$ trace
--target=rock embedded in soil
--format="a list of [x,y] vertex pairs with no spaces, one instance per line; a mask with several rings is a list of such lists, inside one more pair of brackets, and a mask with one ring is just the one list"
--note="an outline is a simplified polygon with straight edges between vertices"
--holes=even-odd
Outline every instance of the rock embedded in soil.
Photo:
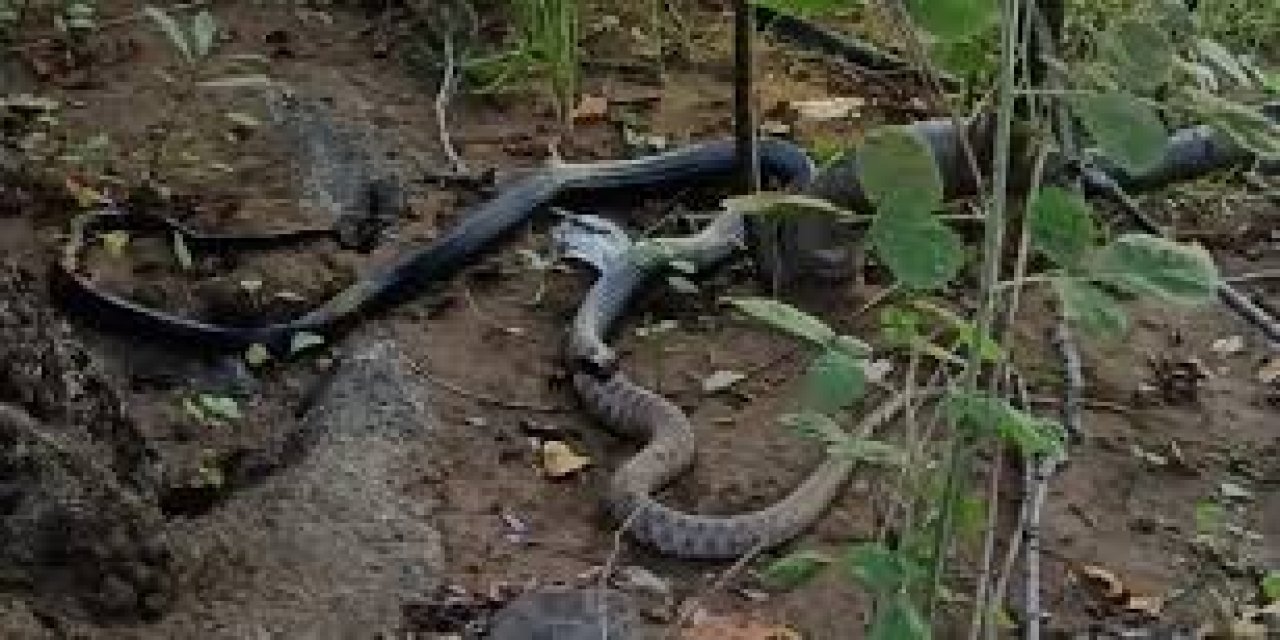
[[493,620],[489,640],[639,640],[643,638],[635,614],[635,606],[625,594],[614,590],[576,589],[565,587],[547,587],[521,596],[496,614]]
[[5,588],[29,600],[32,606],[68,618],[136,618],[157,616],[171,589],[171,555],[154,499],[152,453],[128,413],[115,386],[47,302],[36,275],[13,263],[0,264],[0,496],[0,571],[5,577]]
[[402,623],[402,606],[433,592],[443,567],[443,552],[430,498],[410,489],[405,479],[419,474],[435,419],[395,343],[374,341],[343,352],[352,354],[337,363],[328,385],[321,390],[292,439],[299,450],[280,454],[280,463],[255,485],[236,492],[216,510],[199,519],[175,523],[174,540],[204,577],[201,583],[211,591],[189,599],[197,602],[166,618],[164,628],[154,630],[154,637],[176,637],[192,627],[219,629],[202,637],[237,639],[249,637],[330,638],[394,637]]

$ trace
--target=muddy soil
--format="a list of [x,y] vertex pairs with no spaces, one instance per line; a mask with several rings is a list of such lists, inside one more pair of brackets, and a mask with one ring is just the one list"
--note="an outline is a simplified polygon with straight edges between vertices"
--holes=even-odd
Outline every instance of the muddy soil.
[[[252,370],[242,360],[187,355],[141,337],[101,333],[79,321],[72,327],[47,298],[42,273],[74,208],[62,183],[91,170],[54,165],[33,181],[6,181],[0,194],[0,247],[7,259],[0,313],[0,402],[18,412],[0,421],[6,443],[28,443],[26,457],[5,455],[2,503],[40,506],[3,511],[4,547],[0,626],[6,637],[356,637],[433,629],[422,613],[446,587],[495,597],[545,583],[592,584],[599,567],[642,568],[665,586],[661,598],[637,598],[644,625],[654,631],[673,622],[676,603],[697,595],[699,618],[740,615],[821,640],[858,637],[871,601],[839,566],[792,591],[768,593],[753,578],[764,557],[715,590],[727,564],[678,562],[616,540],[597,503],[610,471],[635,448],[604,433],[576,408],[559,361],[563,331],[590,276],[568,269],[536,269],[530,257],[549,248],[540,222],[456,280],[369,321],[353,336],[295,364]],[[222,54],[269,57],[268,72],[292,89],[292,113],[253,89],[185,93],[154,71],[181,72],[170,47],[147,21],[123,22],[100,35],[95,64],[63,71],[42,48],[26,54],[22,88],[63,102],[60,133],[74,143],[104,132],[111,142],[99,173],[112,196],[124,199],[151,172],[171,194],[167,210],[202,230],[247,231],[331,224],[336,216],[370,214],[369,183],[390,176],[405,203],[379,212],[387,231],[375,251],[360,254],[332,243],[229,260],[198,255],[194,269],[182,269],[167,238],[131,238],[123,252],[95,249],[91,266],[101,285],[147,304],[218,321],[292,317],[404,250],[435,238],[484,194],[421,180],[448,170],[432,115],[437,69],[422,58],[402,59],[415,42],[396,19],[372,20],[355,10],[218,4]],[[1279,387],[1258,377],[1276,352],[1223,308],[1173,309],[1138,305],[1126,340],[1084,341],[1086,434],[1052,484],[1044,516],[1044,599],[1048,626],[1066,635],[1121,621],[1170,629],[1212,622],[1234,603],[1253,602],[1260,570],[1280,566]],[[804,360],[795,345],[717,309],[717,296],[761,293],[747,269],[729,268],[701,281],[696,295],[659,287],[640,303],[618,342],[629,372],[687,408],[699,430],[700,464],[662,497],[692,511],[727,513],[760,506],[785,494],[821,457],[820,447],[779,427],[775,417],[791,409]],[[715,3],[689,4],[684,15],[688,39],[655,73],[647,12],[607,6],[588,10],[584,94],[611,99],[610,117],[563,134],[545,94],[455,97],[451,135],[471,167],[511,173],[545,163],[551,147],[571,161],[631,154],[624,130],[671,144],[723,135],[729,130],[728,18]],[[812,146],[852,145],[869,126],[926,116],[911,78],[865,75],[765,40],[759,96],[766,121],[785,119],[784,103],[842,95],[865,101],[851,119],[795,125],[791,133]],[[1194,191],[1149,197],[1143,205],[1190,236],[1207,237],[1228,274],[1280,269],[1280,216],[1272,204],[1199,197]],[[839,554],[846,543],[874,539],[895,474],[863,469],[823,520],[793,546]],[[843,331],[876,341],[877,311],[864,309],[886,286],[872,268],[861,282],[800,296],[799,302]],[[1050,411],[1062,385],[1049,337],[1053,308],[1034,294],[1014,338],[1027,353],[1031,392]],[[704,206],[661,201],[615,213],[637,233],[686,233],[670,213]],[[562,439],[593,463],[569,479],[549,479],[538,464],[537,440]],[[203,395],[235,397],[243,417],[215,421],[187,407]],[[1005,459],[1000,519],[1012,532],[1021,469]],[[701,382],[717,370],[748,374],[727,392],[704,393]],[[1116,576],[1125,597],[1099,592],[1091,567]],[[1129,596],[1160,599],[1157,621],[1143,620]],[[969,592],[975,571],[963,563],[951,578],[955,593]],[[1272,301],[1279,286],[1261,279],[1242,286]],[[101,3],[104,15],[123,16],[139,7],[115,0]],[[1202,523],[1204,503],[1220,505],[1217,523]],[[956,620],[941,636],[960,636],[968,621]],[[1008,587],[1017,603],[1024,586],[1016,575]],[[1214,343],[1238,336],[1243,343],[1227,351]],[[638,335],[666,320],[666,332]],[[207,72],[235,73],[216,61]]]

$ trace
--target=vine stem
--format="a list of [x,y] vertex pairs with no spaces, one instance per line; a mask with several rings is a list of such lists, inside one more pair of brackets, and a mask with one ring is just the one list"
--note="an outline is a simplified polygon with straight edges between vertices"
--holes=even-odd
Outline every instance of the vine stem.
[[454,173],[458,175],[467,175],[469,170],[453,143],[448,124],[448,105],[458,84],[457,59],[453,32],[452,28],[446,28],[442,35],[445,60],[445,69],[434,102],[434,109],[438,127],[438,133],[440,144],[450,163]]
[[[996,313],[996,295],[1004,243],[1007,209],[1012,126],[1016,96],[1017,56],[1020,32],[1021,0],[1004,0],[1002,7],[1000,76],[993,159],[993,179],[991,203],[987,211],[983,245],[984,255],[976,328],[979,336],[990,336]],[[937,598],[940,592],[954,526],[954,507],[963,479],[968,475],[974,454],[972,437],[958,432],[952,439],[938,527],[934,537],[928,589],[925,605],[925,614],[932,624]],[[970,353],[962,383],[967,392],[976,393],[980,384],[982,365],[981,353]]]
[[980,575],[970,627],[969,640],[978,640],[984,627],[989,625],[990,612],[993,608],[994,601],[990,598],[993,592],[992,574],[996,545],[996,539],[999,520],[1000,477],[1003,466],[1003,449],[997,444],[989,472],[988,503],[988,516],[984,538]]

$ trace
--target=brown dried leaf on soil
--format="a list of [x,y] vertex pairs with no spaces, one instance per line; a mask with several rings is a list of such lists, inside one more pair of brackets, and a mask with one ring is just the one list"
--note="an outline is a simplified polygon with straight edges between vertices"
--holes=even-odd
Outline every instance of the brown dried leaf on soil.
[[1260,369],[1257,375],[1258,381],[1264,384],[1273,384],[1280,383],[1280,357],[1273,357]]
[[591,95],[584,95],[574,109],[572,115],[574,123],[580,124],[601,122],[607,117],[609,106],[608,100],[604,97]]
[[558,441],[548,441],[542,444],[540,460],[543,471],[548,477],[559,478],[567,476],[583,469],[591,464],[590,458],[580,455],[565,443]]

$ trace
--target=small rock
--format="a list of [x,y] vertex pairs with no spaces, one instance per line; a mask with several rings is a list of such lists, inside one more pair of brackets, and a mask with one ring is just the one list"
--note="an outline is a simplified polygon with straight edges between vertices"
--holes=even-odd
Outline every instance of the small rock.
[[1229,355],[1236,354],[1244,350],[1244,340],[1242,336],[1236,335],[1217,339],[1211,344],[1210,349],[1214,352],[1223,355]]
[[669,622],[674,618],[675,608],[674,595],[669,581],[642,567],[636,566],[624,566],[617,571],[611,581],[616,588],[636,598],[639,604],[641,615],[653,622],[664,623]]
[[664,598],[672,598],[672,589],[669,581],[640,566],[624,566],[617,571],[613,579],[614,586],[627,592],[658,596]]
[[1252,492],[1245,488],[1237,484],[1230,482],[1222,482],[1219,486],[1219,492],[1226,500],[1248,501],[1253,498]]
[[601,591],[593,588],[579,590],[562,587],[549,587],[525,594],[498,612],[493,619],[489,640],[538,640],[548,638],[559,640],[626,640],[636,637],[638,623],[634,603],[623,593],[612,590]]

